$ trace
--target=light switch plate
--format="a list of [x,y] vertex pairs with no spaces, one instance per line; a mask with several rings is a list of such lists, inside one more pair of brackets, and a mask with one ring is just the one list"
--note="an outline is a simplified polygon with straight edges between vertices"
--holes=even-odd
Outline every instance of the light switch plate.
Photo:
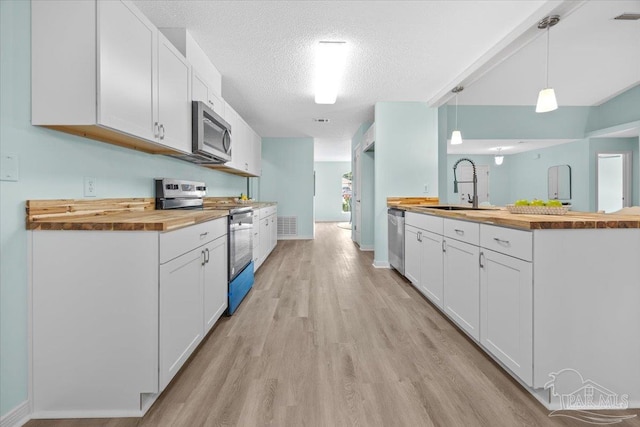
[[18,156],[14,154],[4,154],[1,156],[0,171],[0,180],[5,181],[18,181],[19,177],[18,168]]

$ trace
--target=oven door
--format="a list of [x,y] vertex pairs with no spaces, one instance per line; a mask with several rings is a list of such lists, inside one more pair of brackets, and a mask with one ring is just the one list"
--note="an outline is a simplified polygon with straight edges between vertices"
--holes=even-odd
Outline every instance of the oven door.
[[252,261],[253,248],[252,241],[253,215],[251,211],[238,214],[233,214],[229,216],[229,280],[230,282]]

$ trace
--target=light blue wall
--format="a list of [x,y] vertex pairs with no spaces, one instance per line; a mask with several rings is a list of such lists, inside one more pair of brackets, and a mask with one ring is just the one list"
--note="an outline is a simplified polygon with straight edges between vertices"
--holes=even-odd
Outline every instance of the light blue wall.
[[[488,155],[447,155],[446,182],[447,193],[439,199],[443,203],[459,204],[459,195],[453,193],[453,166],[457,160],[463,157],[471,159],[478,166],[485,165],[489,165],[489,187],[490,203],[497,206],[502,206],[512,202],[510,193],[511,189],[511,182],[510,178],[511,170],[511,156],[506,156],[502,165],[495,165],[494,156]],[[468,165],[468,163],[463,163],[460,165]]]
[[0,243],[0,415],[4,415],[27,399],[27,234],[25,230],[25,199],[83,198],[83,176],[89,176],[97,178],[97,196],[101,198],[122,197],[154,197],[153,177],[172,177],[206,181],[210,195],[235,195],[247,190],[245,178],[206,169],[166,157],[150,155],[37,127],[30,126],[30,2],[1,0],[0,5],[1,52],[0,65],[0,154],[16,154],[19,158],[19,182],[0,181]]
[[[388,264],[387,232],[387,213],[386,198],[392,196],[438,196],[438,110],[420,102],[377,102],[375,109],[376,136],[375,151],[375,196],[374,213],[375,223],[374,264],[381,266]],[[430,190],[425,194],[424,187],[427,183]]]
[[342,205],[343,201],[342,192],[342,176],[351,171],[351,162],[315,162],[314,166],[315,170],[316,195],[315,198],[315,221],[328,221],[349,222],[351,216],[350,212],[342,212]]
[[557,165],[567,165],[571,166],[572,209],[578,211],[589,211],[590,182],[589,169],[589,140],[581,140],[570,143],[555,146],[544,149],[509,155],[510,169],[511,193],[510,202],[520,199],[541,199],[546,200],[548,196],[548,168]]
[[589,122],[586,130],[587,132],[611,127],[640,120],[640,84],[639,84],[597,107],[593,108],[589,118]]
[[[360,237],[360,248],[364,250],[372,250],[374,243],[374,188],[375,180],[374,173],[375,151],[363,152],[361,158],[361,170],[360,174],[361,184],[359,199],[361,200],[361,212]],[[355,154],[355,148],[362,143],[364,133],[369,129],[371,123],[365,121],[359,128],[352,137],[352,171]],[[354,232],[352,229],[352,239],[355,239]],[[358,183],[354,180],[354,189]]]
[[260,199],[267,201],[273,201],[278,203],[278,216],[296,216],[298,220],[298,238],[310,239],[314,238],[314,180],[313,176],[314,166],[314,138],[262,138],[262,175],[260,179]]

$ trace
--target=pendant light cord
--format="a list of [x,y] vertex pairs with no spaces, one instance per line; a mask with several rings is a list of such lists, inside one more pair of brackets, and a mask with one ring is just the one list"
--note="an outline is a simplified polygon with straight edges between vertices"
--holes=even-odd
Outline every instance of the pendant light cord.
[[457,131],[458,129],[458,93],[457,91],[455,96],[456,104],[456,125],[455,127]]
[[549,56],[550,36],[550,26],[551,25],[547,26],[547,39],[546,60],[546,84],[545,88],[549,88]]

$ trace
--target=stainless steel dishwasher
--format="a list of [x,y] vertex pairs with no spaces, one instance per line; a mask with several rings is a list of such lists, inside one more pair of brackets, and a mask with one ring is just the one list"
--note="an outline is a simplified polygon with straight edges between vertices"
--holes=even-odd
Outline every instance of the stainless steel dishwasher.
[[404,228],[405,222],[405,211],[400,209],[392,208],[388,208],[388,255],[390,265],[400,273],[404,275],[405,267],[404,254],[405,232]]

